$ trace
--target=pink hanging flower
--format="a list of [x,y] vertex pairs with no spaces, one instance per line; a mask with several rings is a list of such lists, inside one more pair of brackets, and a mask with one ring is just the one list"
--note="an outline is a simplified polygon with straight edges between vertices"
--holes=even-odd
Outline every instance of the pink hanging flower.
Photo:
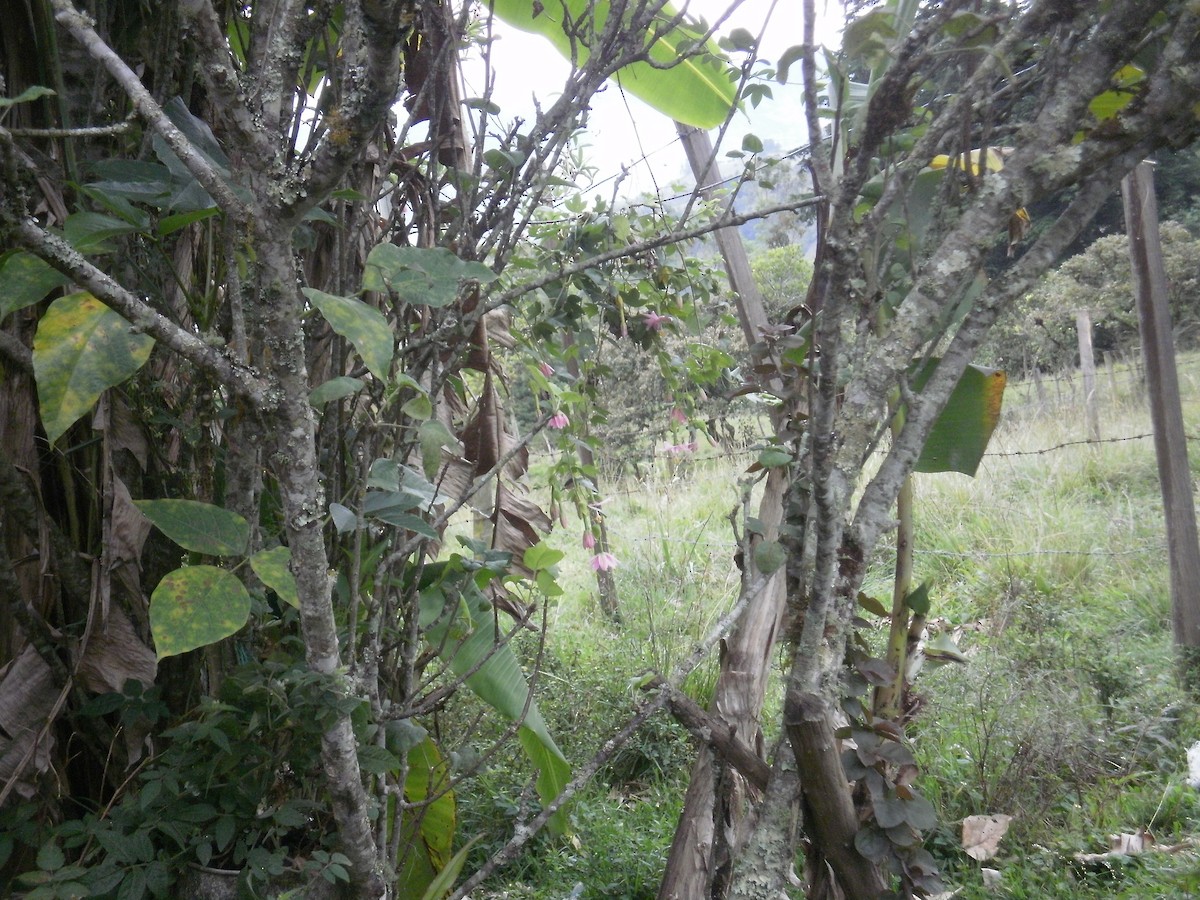
[[687,420],[686,415],[680,408],[676,407],[671,410],[671,419],[675,422],[681,424],[686,424]]
[[567,427],[570,424],[569,419],[564,413],[558,412],[551,417],[548,421],[548,427],[560,430]]
[[544,361],[539,364],[539,370],[544,377],[549,378],[553,376],[555,372],[554,368]]
[[642,316],[647,327],[654,331],[658,331],[664,323],[670,323],[673,319],[669,316],[663,316],[654,311],[650,311]]
[[582,545],[584,548],[589,550],[594,548],[595,544],[595,538],[593,533],[590,531],[585,531],[582,537]]
[[605,552],[597,554],[591,559],[591,566],[594,571],[610,571],[618,566],[618,562],[616,558],[613,554]]

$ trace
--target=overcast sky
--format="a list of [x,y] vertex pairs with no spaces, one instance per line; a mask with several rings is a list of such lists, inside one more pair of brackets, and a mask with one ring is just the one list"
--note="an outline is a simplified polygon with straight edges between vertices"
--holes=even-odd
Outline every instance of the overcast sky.
[[[668,191],[668,184],[683,177],[688,168],[671,120],[611,83],[593,100],[586,141],[588,161],[599,169],[596,188],[588,194],[612,195],[611,179],[625,166],[629,171],[621,192],[629,197],[644,192]],[[492,58],[496,77],[495,101],[502,108],[501,121],[520,115],[528,121],[532,116],[531,96],[538,95],[546,106],[566,78],[569,66],[545,40],[497,22]],[[752,132],[765,141],[773,140],[786,151],[802,145],[805,141],[797,66],[787,85],[771,84],[774,100],[764,100],[759,107],[736,115],[722,150],[740,148],[743,134]],[[775,62],[786,48],[801,42],[800,5],[793,0],[745,0],[722,27],[724,33],[741,26],[757,36],[766,24],[760,56]],[[818,40],[835,42],[841,13],[837,0],[831,0]],[[722,0],[692,0],[688,10],[713,22],[728,4]],[[468,96],[482,94],[482,84],[471,84],[471,68],[466,70]],[[727,159],[721,164],[727,175],[735,171],[738,163]]]

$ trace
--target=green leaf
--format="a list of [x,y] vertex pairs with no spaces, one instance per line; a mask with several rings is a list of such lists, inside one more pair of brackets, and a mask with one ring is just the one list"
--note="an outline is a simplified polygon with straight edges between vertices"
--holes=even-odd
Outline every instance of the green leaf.
[[87,254],[107,251],[111,248],[104,242],[110,238],[132,233],[140,230],[137,226],[122,219],[95,212],[84,211],[71,214],[64,224],[64,236],[79,253]]
[[743,138],[742,143],[742,150],[749,153],[759,153],[763,152],[764,146],[761,139],[755,135],[747,133]]
[[793,64],[803,58],[804,51],[804,47],[800,45],[793,45],[785,50],[781,55],[776,65],[776,81],[781,84],[788,82],[790,68]]
[[786,563],[787,553],[783,546],[777,541],[764,541],[755,546],[753,554],[755,567],[764,575],[769,575],[779,569]]
[[[537,793],[544,804],[558,795],[570,779],[570,767],[551,736],[536,704],[529,695],[529,689],[519,662],[509,643],[503,643],[489,604],[477,593],[473,603],[459,603],[459,615],[442,615],[428,627],[426,638],[455,673],[464,678],[469,688],[504,717],[514,722],[525,718],[518,731],[518,740],[527,756],[539,772],[536,782]],[[566,825],[564,811],[560,810],[550,821],[551,829],[561,833]]]
[[229,556],[245,553],[250,535],[250,525],[241,515],[225,508],[199,501],[172,499],[157,500],[138,500],[134,503],[142,513],[170,539],[185,549],[210,556]]
[[401,247],[385,242],[373,248],[368,256],[363,282],[363,289],[369,291],[393,291],[404,303],[441,308],[456,301],[462,281],[491,282],[498,276],[488,267],[478,262],[463,260],[445,248],[427,248]]
[[1088,105],[1089,110],[1097,120],[1103,122],[1113,118],[1134,99],[1134,95],[1131,91],[1117,90],[1110,90],[1102,93],[1091,100]]
[[[967,368],[933,427],[914,469],[918,472],[933,473],[952,471],[974,476],[999,419],[1006,380],[1005,372],[971,365]],[[936,367],[939,360],[930,361],[914,381],[914,389],[920,391]]]
[[473,846],[479,839],[478,835],[460,849],[435,879],[431,883],[421,900],[440,900],[449,894],[462,869]]
[[461,450],[462,444],[447,427],[440,421],[436,419],[429,419],[421,424],[418,430],[418,435],[422,460],[422,467],[426,477],[431,479],[435,477],[441,465],[442,448],[447,448],[453,451]]
[[363,506],[364,515],[413,532],[438,541],[440,537],[427,520],[409,512],[421,506],[426,501],[421,497],[406,491],[385,491],[371,490],[366,493]]
[[41,846],[36,858],[37,865],[40,870],[52,872],[61,869],[65,864],[65,856],[62,850],[55,841],[49,841]]
[[931,829],[937,825],[937,814],[930,802],[910,788],[909,789],[913,796],[904,801],[904,817],[908,824],[920,831]]
[[397,490],[369,490],[364,497],[363,511],[364,515],[374,517],[386,522],[391,522],[393,517],[400,513],[405,513],[419,507],[422,502],[421,498],[413,494]]
[[340,533],[346,533],[354,530],[357,526],[357,516],[353,511],[341,504],[335,502],[330,504],[330,515],[336,530]]
[[968,659],[961,651],[951,634],[942,632],[924,645],[923,651],[927,659],[933,662],[943,663],[952,662],[967,663]]
[[334,331],[352,343],[371,372],[382,381],[388,381],[394,349],[393,333],[384,316],[375,308],[359,300],[329,294],[310,288],[304,288],[303,292],[329,323]]
[[250,597],[240,580],[229,571],[212,566],[198,565],[175,570],[164,576],[152,594],[149,613],[151,628],[159,660],[217,642],[237,632],[249,619]]
[[930,601],[928,587],[928,583],[923,583],[914,590],[908,593],[905,598],[905,605],[914,612],[920,615],[927,615],[930,609]]
[[418,394],[405,402],[401,408],[402,413],[412,419],[419,421],[429,420],[433,414],[432,402],[428,396],[424,394]]
[[547,597],[555,597],[562,596],[565,592],[563,588],[559,585],[551,570],[541,570],[536,572],[535,578],[535,582],[539,590]]
[[363,771],[373,775],[383,775],[390,772],[397,772],[400,767],[400,760],[398,756],[387,749],[373,744],[366,744],[359,747],[357,754],[360,765]]
[[0,265],[0,321],[9,314],[41,301],[54,289],[69,283],[69,279],[39,258],[23,251],[18,251],[6,257]]
[[156,230],[159,237],[165,237],[191,224],[217,215],[219,211],[216,207],[209,207],[187,212],[174,214],[163,217],[159,222]]
[[888,618],[891,614],[881,601],[862,592],[860,592],[857,599],[860,606],[872,613],[881,617]]
[[52,444],[76,421],[90,410],[103,391],[120,384],[136,373],[149,357],[154,341],[149,336],[131,333],[131,325],[87,292],[80,292],[55,300],[39,322],[34,341],[33,359],[41,416],[48,440]]
[[523,563],[525,567],[532,571],[537,571],[555,565],[565,558],[565,552],[549,547],[543,541],[524,550]]
[[15,97],[0,97],[0,109],[5,109],[20,103],[29,102],[39,99],[45,96],[55,96],[55,91],[47,87],[39,85],[35,85],[27,88]]
[[763,468],[770,468],[782,466],[790,464],[793,460],[792,455],[784,450],[773,448],[767,448],[760,452],[758,458],[758,464]]
[[[613,77],[623,88],[671,118],[695,127],[712,128],[722,123],[734,105],[736,88],[728,67],[712,41],[705,43],[699,55],[681,59],[704,41],[704,32],[685,24],[679,24],[665,32],[649,49],[649,57],[662,68],[641,61],[619,70]],[[517,28],[545,36],[566,59],[582,64],[590,55],[590,33],[599,34],[604,28],[610,12],[609,0],[552,0],[544,4],[521,0],[494,0],[493,9],[497,16]],[[678,14],[673,5],[667,2],[657,13],[657,23],[665,27]],[[581,34],[569,38],[564,29],[563,22],[582,23]]]
[[339,400],[352,395],[362,390],[366,385],[359,379],[348,376],[339,376],[326,381],[311,392],[309,398],[309,403],[314,407],[318,408],[329,402]]
[[285,602],[295,608],[299,608],[299,599],[297,586],[290,568],[291,555],[289,548],[282,546],[254,553],[248,560],[255,574]]
[[391,752],[403,757],[428,738],[428,730],[409,719],[389,720],[385,725],[385,744]]
[[[397,896],[406,897],[425,896],[452,861],[451,856],[457,823],[455,794],[451,787],[451,768],[431,738],[424,734],[407,752],[408,770],[404,793],[405,800],[410,804],[423,804],[416,815],[406,813],[401,820],[402,833],[400,843],[403,862],[400,866]],[[391,813],[394,828],[395,814],[393,801]],[[457,873],[450,875],[451,883]],[[420,831],[414,835],[414,826]]]

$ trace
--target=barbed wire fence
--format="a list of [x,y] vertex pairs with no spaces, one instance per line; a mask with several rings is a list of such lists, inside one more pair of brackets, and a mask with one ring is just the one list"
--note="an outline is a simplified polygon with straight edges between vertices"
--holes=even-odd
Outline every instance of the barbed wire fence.
[[[767,444],[770,427],[766,412],[759,416],[744,416],[720,441],[711,441],[696,430],[674,425],[621,431],[606,435],[605,446],[596,453],[603,503],[639,500],[644,508],[670,502],[671,492],[683,489],[690,483],[718,473],[727,478],[730,464],[747,470]],[[1051,375],[1039,374],[1011,384],[1006,394],[1004,417],[1009,428],[1038,418],[1075,416],[1083,430],[1083,387],[1080,372],[1067,371]],[[916,547],[917,556],[963,559],[1051,557],[1133,557],[1166,554],[1166,537],[1119,548],[1097,545],[1074,548],[953,549]],[[727,521],[709,521],[702,527],[688,527],[683,534],[653,532],[640,528],[621,528],[613,535],[617,544],[632,547],[689,546],[732,558],[739,548],[733,529]],[[1043,447],[1006,447],[998,440],[984,455],[985,461],[1034,459],[1086,447],[1100,454],[1114,446],[1128,446],[1154,439],[1148,426],[1091,440],[1084,438],[1059,441]],[[1136,413],[1146,409],[1141,362],[1109,360],[1101,386],[1107,408]],[[1179,368],[1186,394],[1200,393],[1200,360],[1195,365]],[[1128,426],[1133,415],[1122,415],[1113,425]],[[1187,442],[1200,444],[1200,435],[1189,433]]]

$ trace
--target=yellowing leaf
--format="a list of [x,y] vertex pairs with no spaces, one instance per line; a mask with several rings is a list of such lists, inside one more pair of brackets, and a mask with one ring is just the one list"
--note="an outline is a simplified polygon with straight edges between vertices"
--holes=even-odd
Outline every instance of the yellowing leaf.
[[[1006,380],[1005,372],[970,365],[965,371],[931,430],[914,470],[926,473],[954,471],[973,476],[977,469],[999,419]],[[936,367],[938,360],[932,360],[914,381],[914,389],[920,390]]]
[[[988,171],[999,171],[1003,168],[1005,156],[1011,151],[1007,148],[988,147],[985,159],[985,164]],[[953,168],[964,168],[964,158],[962,154],[957,154],[953,157],[943,154],[939,154],[930,161],[930,168],[936,169]],[[983,151],[977,147],[966,154],[966,167],[972,175],[979,175],[981,170],[980,161]]]
[[[636,63],[619,70],[614,77],[621,86],[659,111],[678,121],[697,127],[712,128],[724,121],[734,104],[736,87],[718,50],[709,42],[700,55],[683,58],[703,39],[703,33],[684,25],[676,25],[660,37],[649,49],[650,58],[662,68],[643,62]],[[552,0],[544,4],[530,0],[494,0],[493,9],[497,16],[514,27],[546,37],[566,59],[582,64],[590,55],[587,34],[599,34],[604,28],[610,12],[609,0]],[[669,2],[657,13],[658,24],[665,25],[678,14]],[[563,22],[582,23],[581,36],[567,37]]]
[[1088,105],[1089,111],[1094,115],[1096,119],[1102,122],[1113,118],[1133,100],[1134,96],[1132,92],[1121,90],[1110,90],[1102,93],[1091,100]]
[[229,571],[211,566],[200,565],[177,569],[165,575],[153,592],[149,611],[151,628],[159,660],[214,643],[237,632],[245,625],[249,615],[250,597],[240,580]]
[[295,579],[290,569],[291,554],[289,548],[280,546],[267,550],[260,551],[249,558],[250,566],[265,585],[275,591],[279,598],[295,608],[299,608],[298,590]]
[[90,410],[103,391],[120,384],[136,373],[149,357],[154,341],[147,335],[132,333],[130,323],[88,293],[80,292],[55,300],[40,321],[34,341],[33,360],[42,422],[49,441],[53,443],[76,421]]
[[311,288],[304,288],[303,292],[337,333],[351,342],[370,371],[383,382],[388,380],[394,349],[393,333],[384,316],[375,308],[357,299],[328,294]]

